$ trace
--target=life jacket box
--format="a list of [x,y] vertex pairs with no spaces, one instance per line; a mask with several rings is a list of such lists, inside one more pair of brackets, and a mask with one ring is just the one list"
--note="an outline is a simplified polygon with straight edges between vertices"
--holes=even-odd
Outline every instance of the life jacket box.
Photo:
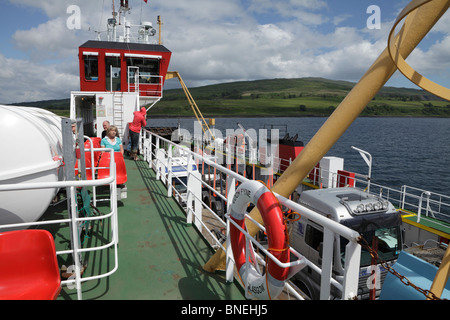
[[337,157],[330,156],[328,157],[323,157],[320,161],[320,170],[322,186],[325,188],[336,187],[337,185],[337,175],[339,170],[343,170],[344,166],[344,159]]

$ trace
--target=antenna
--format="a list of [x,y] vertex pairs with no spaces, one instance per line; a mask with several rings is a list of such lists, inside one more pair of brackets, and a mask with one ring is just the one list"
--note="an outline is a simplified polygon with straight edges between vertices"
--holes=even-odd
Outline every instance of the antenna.
[[113,19],[115,19],[117,15],[117,12],[115,10],[115,5],[114,0],[112,2],[112,8],[113,10],[112,15]]
[[162,26],[163,24],[160,16],[157,17],[157,22],[159,26],[159,35],[158,44],[161,45],[162,45],[162,35],[161,37],[162,30]]

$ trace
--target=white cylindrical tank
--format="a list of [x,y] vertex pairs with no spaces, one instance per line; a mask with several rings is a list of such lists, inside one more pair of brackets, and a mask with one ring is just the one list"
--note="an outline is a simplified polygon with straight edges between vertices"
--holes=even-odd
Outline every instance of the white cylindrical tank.
[[[62,156],[62,140],[61,117],[43,109],[27,107],[8,106],[0,105],[0,184],[12,184],[29,183],[52,182],[63,180],[63,171],[60,167],[59,156]],[[0,225],[25,222],[32,222],[38,220],[46,210],[58,191],[55,187],[54,189],[21,190],[17,191],[0,191]]]

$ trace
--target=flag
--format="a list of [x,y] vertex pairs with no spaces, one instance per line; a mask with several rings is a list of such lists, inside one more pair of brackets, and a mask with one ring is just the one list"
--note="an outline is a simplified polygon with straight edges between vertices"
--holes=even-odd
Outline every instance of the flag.
[[144,0],[145,3],[147,3],[147,0]]

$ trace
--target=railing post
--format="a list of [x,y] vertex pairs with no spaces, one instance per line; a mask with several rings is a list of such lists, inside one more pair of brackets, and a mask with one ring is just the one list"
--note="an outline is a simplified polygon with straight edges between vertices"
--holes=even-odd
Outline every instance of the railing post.
[[435,217],[435,216],[432,210],[430,205],[430,201],[431,193],[428,191],[423,192],[425,193],[426,199],[426,214],[427,218],[429,215],[429,211],[431,215],[434,219]]
[[423,198],[423,194],[425,193],[422,193],[420,197],[418,206],[417,219],[417,223],[420,223],[421,217],[422,206]]
[[140,154],[144,153],[143,152],[143,146],[144,136],[143,136],[145,132],[143,128],[142,127],[139,135],[138,146],[139,155]]
[[[71,234],[72,256],[75,269],[75,287],[77,291],[78,300],[82,300],[80,265],[80,259],[78,251],[78,229],[77,216],[78,218],[76,189],[72,186],[66,188],[68,212],[70,223]],[[80,136],[78,136],[74,142],[72,131],[72,120],[68,119],[62,119],[61,121],[63,144],[63,150],[64,160],[66,164],[65,177],[67,181],[75,181],[75,163],[77,160],[75,156],[75,150],[77,142],[83,143],[79,141]],[[77,124],[77,128],[80,129],[81,123]]]
[[406,193],[406,185],[403,185],[401,188],[401,198],[400,203],[401,201],[400,205],[401,209],[405,209],[404,208]]
[[159,143],[160,143],[158,135],[157,137],[156,135],[155,153],[155,157],[156,161],[155,165],[156,175],[156,179],[159,180],[161,179],[160,165],[159,160],[158,154],[159,148]]
[[117,207],[117,188],[116,179],[117,179],[116,173],[116,166],[114,154],[115,153],[111,152],[111,156],[110,171],[116,178],[111,184],[110,185],[110,193],[111,197],[110,201],[111,201],[110,205],[111,209],[114,213],[111,220],[112,220],[113,224],[111,228],[113,232],[113,238],[116,244],[120,243],[119,242],[118,220]]
[[172,175],[173,177],[172,170],[172,147],[169,143],[167,152],[168,156],[168,160],[167,158],[168,164],[167,169],[168,173],[167,178],[167,195],[169,198],[172,197]]
[[149,168],[152,168],[153,154],[153,133],[150,132],[149,141],[149,145],[148,158]]
[[229,219],[227,219],[226,236],[226,281],[230,283],[233,282],[234,278],[234,262],[232,250],[231,246],[230,231],[230,223]]
[[334,241],[334,232],[327,228],[325,228],[324,231],[323,247],[322,258],[322,268],[320,296],[320,300],[327,300],[330,298],[330,294],[331,284],[330,280],[332,276],[333,255]]
[[143,143],[143,147],[144,161],[148,162],[148,155],[149,145],[149,141],[146,137]]
[[81,268],[80,255],[78,251],[79,249],[78,233],[77,212],[77,206],[75,201],[76,195],[75,187],[69,187],[70,201],[70,209],[71,213],[70,217],[71,221],[71,234],[72,240],[71,238],[72,243],[73,259],[75,275],[75,288],[77,291],[77,296],[78,300],[82,300],[81,274]]
[[[229,231],[230,231],[230,222],[227,218],[227,229],[226,252],[226,282],[233,282],[234,278],[234,261]],[[227,205],[226,212],[229,213],[233,197],[234,197],[236,188],[235,187],[236,179],[231,177],[227,174],[226,184],[227,182]]]
[[357,243],[353,241],[349,241],[346,247],[345,252],[345,262],[343,288],[343,294],[342,299],[345,300],[352,299],[357,296],[359,277],[355,277],[355,275],[359,275],[360,263],[361,250],[361,246]]
[[[192,192],[188,187],[186,191],[187,192],[186,199],[187,220],[187,224],[192,224],[193,220],[193,214],[192,201],[193,195],[192,197]],[[187,174],[186,185],[189,186],[189,182],[192,177],[192,158],[189,153],[188,155],[187,168]]]

